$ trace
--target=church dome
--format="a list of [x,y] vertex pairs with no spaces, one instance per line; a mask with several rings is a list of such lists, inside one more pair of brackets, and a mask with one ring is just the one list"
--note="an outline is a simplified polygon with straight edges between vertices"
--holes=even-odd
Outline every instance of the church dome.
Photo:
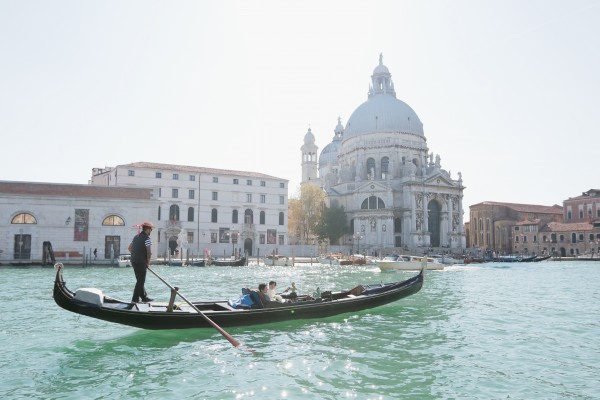
[[339,116],[337,125],[334,130],[334,136],[331,143],[325,146],[321,153],[319,157],[319,164],[322,166],[326,165],[330,165],[337,162],[337,158],[338,154],[341,144],[342,138],[344,134],[344,129],[341,123],[341,119]]
[[382,132],[406,132],[424,136],[423,125],[419,118],[412,108],[402,101],[388,94],[379,94],[372,97],[358,107],[352,114],[347,123],[343,139],[347,139],[367,133]]
[[396,98],[396,94],[389,70],[382,62],[382,55],[380,55],[379,61],[379,65],[375,68],[371,77],[372,81],[370,86],[368,100],[359,106],[352,114],[348,121],[344,134],[344,140],[367,133],[384,132],[395,132],[410,133],[424,136],[423,125],[419,118],[412,108],[402,101]]
[[304,144],[314,144],[315,142],[315,137],[311,130],[311,128],[310,127],[304,137]]
[[320,154],[319,159],[319,164],[323,166],[324,165],[329,165],[337,161],[337,158],[341,143],[338,141],[333,141],[324,147]]

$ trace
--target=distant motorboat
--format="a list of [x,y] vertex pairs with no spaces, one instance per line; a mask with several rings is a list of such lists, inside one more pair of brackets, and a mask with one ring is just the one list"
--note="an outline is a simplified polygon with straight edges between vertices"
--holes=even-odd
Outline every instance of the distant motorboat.
[[320,256],[318,259],[320,264],[327,265],[332,265],[339,266],[340,264],[340,259],[337,257],[333,255],[329,255],[327,256]]
[[122,254],[118,256],[117,261],[118,267],[131,267],[131,255],[129,254]]
[[269,255],[267,256],[262,258],[261,260],[264,265],[269,266],[292,266],[293,264],[292,260],[291,258],[287,256],[273,255]]
[[459,264],[463,264],[465,260],[456,258],[448,255],[440,255],[437,254],[428,256],[437,260],[443,264],[448,265]]
[[383,271],[392,270],[409,270],[413,271],[422,269],[427,270],[443,270],[445,265],[432,257],[405,255],[390,255],[392,256],[387,256],[382,259],[375,262],[378,267]]

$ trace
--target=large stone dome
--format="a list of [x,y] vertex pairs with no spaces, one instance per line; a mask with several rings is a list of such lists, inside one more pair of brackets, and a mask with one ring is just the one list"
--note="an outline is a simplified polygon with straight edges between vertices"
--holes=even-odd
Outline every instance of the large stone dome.
[[412,108],[402,101],[389,94],[379,94],[372,97],[358,107],[352,114],[347,123],[344,135],[344,141],[362,134],[378,132],[402,132],[411,133],[424,136],[423,125],[417,115]]
[[379,64],[374,70],[371,77],[372,81],[370,86],[368,99],[354,111],[348,121],[344,134],[344,140],[368,133],[387,132],[409,133],[424,136],[423,125],[419,118],[412,108],[402,101],[396,98],[396,94],[389,70],[382,62],[382,56],[380,55]]

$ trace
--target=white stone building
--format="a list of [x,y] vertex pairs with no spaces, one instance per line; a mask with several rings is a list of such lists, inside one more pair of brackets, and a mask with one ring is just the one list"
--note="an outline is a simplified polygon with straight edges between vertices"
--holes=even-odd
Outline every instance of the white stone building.
[[158,253],[162,256],[182,257],[202,255],[209,252],[213,256],[228,256],[232,254],[261,255],[281,250],[288,245],[288,180],[254,172],[143,162],[137,162],[118,166],[93,169],[91,185],[139,187],[152,188],[158,201],[155,208],[147,218],[156,221],[157,245]]
[[462,201],[464,188],[460,171],[457,179],[453,179],[450,173],[441,167],[441,157],[429,152],[422,122],[412,108],[397,98],[389,70],[383,63],[380,55],[379,64],[374,70],[367,100],[353,112],[344,129],[339,118],[332,142],[326,145],[320,155],[317,163],[316,155],[318,150],[313,133],[309,129],[304,138],[304,143],[302,147],[302,184],[313,184],[324,189],[330,206],[343,206],[348,216],[351,232],[343,239],[345,244],[360,245],[361,253],[393,252],[408,248],[414,250],[431,247],[456,251],[464,249],[466,242],[463,225],[463,210]]
[[154,214],[158,203],[151,189],[135,188],[103,187],[84,185],[45,183],[0,181],[0,263],[50,263],[49,258],[43,253],[50,243],[57,261],[68,261],[82,265],[85,256],[88,261],[94,262],[93,250],[97,248],[97,260],[101,262],[109,262],[122,253],[127,253],[127,246],[138,230],[137,225],[145,221],[155,222]]

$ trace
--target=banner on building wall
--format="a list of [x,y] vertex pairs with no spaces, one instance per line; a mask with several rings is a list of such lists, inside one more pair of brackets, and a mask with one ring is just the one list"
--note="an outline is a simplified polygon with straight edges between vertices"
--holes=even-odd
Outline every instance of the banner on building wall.
[[277,233],[276,229],[267,229],[267,244],[276,244]]
[[74,235],[74,241],[88,241],[89,217],[89,209],[76,209],[75,212]]

